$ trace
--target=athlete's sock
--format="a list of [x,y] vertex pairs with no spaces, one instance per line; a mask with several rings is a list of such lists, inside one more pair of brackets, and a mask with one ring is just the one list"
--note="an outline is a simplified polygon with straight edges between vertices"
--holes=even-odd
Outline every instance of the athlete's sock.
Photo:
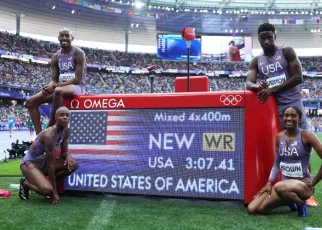
[[298,216],[301,217],[306,217],[308,216],[306,208],[306,202],[304,201],[302,205],[297,205]]

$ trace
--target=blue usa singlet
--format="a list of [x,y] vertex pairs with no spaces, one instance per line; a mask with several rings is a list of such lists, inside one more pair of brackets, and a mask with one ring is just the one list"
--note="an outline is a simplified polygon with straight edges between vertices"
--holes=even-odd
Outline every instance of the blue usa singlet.
[[[59,77],[59,81],[60,81],[64,82],[72,79],[75,78],[76,64],[75,60],[74,59],[74,54],[76,50],[75,46],[74,48],[73,46],[70,52],[67,56],[63,56],[62,54],[62,50],[61,49],[57,52],[58,54]],[[86,69],[86,65],[84,68],[82,82],[79,84],[85,87],[87,74]]]
[[295,139],[287,141],[285,138],[285,130],[283,133],[281,138],[279,142],[279,150],[275,154],[275,160],[271,172],[269,179],[270,180],[274,181],[280,170],[281,170],[283,176],[283,180],[288,179],[305,177],[306,175],[308,164],[311,154],[311,152],[306,149],[303,143],[302,138],[302,129],[300,129]]
[[[267,77],[266,81],[268,82],[270,88],[281,84],[287,80],[291,77],[288,70],[288,62],[284,56],[282,51],[282,47],[276,46],[276,50],[275,55],[269,58],[265,57],[263,53],[258,56],[258,72],[261,78]],[[281,104],[290,104],[297,101],[301,100],[300,90],[298,86],[285,90],[280,91],[275,93],[275,97],[278,105]]]

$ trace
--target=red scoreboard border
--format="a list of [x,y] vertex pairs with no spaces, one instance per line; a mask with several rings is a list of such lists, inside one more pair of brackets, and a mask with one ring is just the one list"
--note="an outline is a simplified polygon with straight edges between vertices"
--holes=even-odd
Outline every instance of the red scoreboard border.
[[273,97],[270,97],[268,101],[264,104],[260,104],[255,93],[248,91],[228,91],[226,92],[205,92],[183,93],[153,94],[95,95],[76,96],[70,99],[64,100],[64,105],[73,110],[84,110],[139,109],[162,108],[203,108],[244,107],[244,119],[245,123],[244,140],[244,203],[249,203],[255,195],[267,181],[272,166],[274,161],[275,143],[275,136],[280,130],[279,125],[279,121],[276,103]]

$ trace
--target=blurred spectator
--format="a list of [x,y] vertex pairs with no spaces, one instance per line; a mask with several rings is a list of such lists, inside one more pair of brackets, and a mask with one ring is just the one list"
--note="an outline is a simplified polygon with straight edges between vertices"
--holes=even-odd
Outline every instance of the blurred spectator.
[[[0,82],[1,92],[5,92],[17,94],[28,97],[39,91],[46,84],[50,81],[51,75],[51,69],[49,65],[44,65],[6,59],[0,59]],[[86,90],[87,94],[119,94],[148,93],[152,90],[149,75],[121,73],[112,73],[101,70],[88,69],[88,82]],[[88,64],[98,64],[112,66],[122,66],[139,68],[143,68],[153,65],[157,65],[164,70],[175,69],[187,69],[187,63],[180,61],[169,61],[159,60],[155,54],[139,53],[129,53],[114,51],[95,49],[82,47],[86,54]],[[21,37],[5,32],[0,32],[0,49],[21,54],[27,54],[40,57],[50,58],[60,47],[58,43],[37,40],[26,37]],[[199,72],[205,73],[219,71],[234,71],[247,73],[249,63],[243,62],[220,62],[209,58],[198,62],[194,62],[190,63],[190,69]],[[245,90],[245,78],[209,77],[210,91],[218,91]],[[318,99],[322,98],[322,79],[316,78],[304,78],[304,83],[300,86],[307,91],[302,92],[302,99]],[[159,93],[174,92],[174,86],[175,74],[169,75],[157,74],[154,80],[154,92]],[[322,57],[299,57],[304,71],[321,71],[322,64]]]
[[[51,70],[49,66],[45,65],[30,63],[26,63],[21,61],[5,59],[0,59],[0,82],[1,92],[5,92],[23,95],[28,97],[40,91],[42,87],[50,81],[51,75]],[[119,94],[150,93],[151,90],[150,75],[123,73],[113,73],[102,70],[98,71],[88,70],[88,83],[86,89],[87,94]],[[245,77],[209,77],[209,83],[211,91],[220,91],[245,90]],[[302,98],[307,99],[313,99],[322,98],[322,79],[319,78],[305,77],[301,88],[306,89],[307,92],[302,91]],[[174,92],[174,85],[176,74],[169,75],[157,74],[154,79],[154,92],[159,93],[167,93]],[[232,65],[229,62],[227,66]]]

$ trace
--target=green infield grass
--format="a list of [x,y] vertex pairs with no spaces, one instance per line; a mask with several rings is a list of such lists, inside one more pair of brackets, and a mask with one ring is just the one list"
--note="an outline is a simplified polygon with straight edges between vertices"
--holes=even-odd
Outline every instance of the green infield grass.
[[14,177],[22,176],[22,174],[20,170],[20,164],[22,160],[23,159],[7,159],[7,163],[3,161],[0,161],[0,177],[7,177],[16,176]]
[[[306,227],[318,227],[322,228],[322,207],[312,208],[308,207],[308,217],[304,218],[298,218],[296,212],[288,212],[288,208],[284,207],[274,210],[271,215],[263,216],[249,216],[245,207],[236,208],[220,207],[213,207],[198,205],[169,203],[165,203],[143,199],[139,201],[116,199],[81,198],[70,196],[61,196],[61,204],[55,206],[51,205],[50,200],[46,199],[32,192],[30,200],[24,201],[20,200],[18,196],[18,189],[10,189],[12,192],[12,197],[8,199],[0,199],[0,208],[1,212],[0,225],[0,229],[9,230],[28,229],[48,229],[52,230],[57,229],[70,230],[91,229],[95,230],[102,229],[145,229],[149,230],[160,229],[217,229],[256,230],[260,229],[269,230],[287,230],[303,229]],[[3,167],[7,167],[11,164],[0,163],[0,189],[9,189],[9,184],[19,184],[19,177],[13,177],[3,176]],[[315,152],[311,158],[312,170],[312,175],[315,176],[322,162]],[[322,203],[322,182],[316,186],[315,195],[316,199]],[[12,161],[12,167],[19,167],[20,160]],[[6,175],[14,175],[16,168]],[[319,138],[322,139],[322,135],[318,134]]]

